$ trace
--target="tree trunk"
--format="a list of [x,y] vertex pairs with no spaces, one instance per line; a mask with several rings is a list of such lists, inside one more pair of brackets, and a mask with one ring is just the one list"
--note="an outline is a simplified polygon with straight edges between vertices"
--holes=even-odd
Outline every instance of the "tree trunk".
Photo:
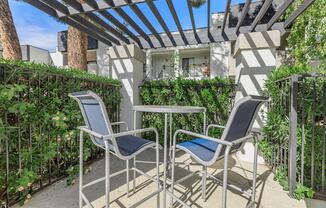
[[21,60],[22,58],[21,48],[15,26],[13,20],[11,12],[9,7],[8,0],[0,0],[0,39],[2,44],[3,50],[3,58],[7,59],[16,60]]
[[[88,38],[87,34],[69,25],[68,30],[67,46],[68,60],[68,65],[69,67],[83,70],[87,71],[87,50]],[[77,0],[81,3],[85,3],[87,1],[83,0]]]

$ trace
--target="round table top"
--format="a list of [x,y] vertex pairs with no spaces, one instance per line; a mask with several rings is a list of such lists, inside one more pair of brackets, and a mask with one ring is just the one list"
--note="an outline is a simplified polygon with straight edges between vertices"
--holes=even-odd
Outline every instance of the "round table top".
[[205,107],[187,106],[176,106],[170,105],[172,106],[156,105],[135,105],[137,106],[133,106],[133,110],[136,111],[144,112],[161,113],[197,113],[206,112],[206,108]]

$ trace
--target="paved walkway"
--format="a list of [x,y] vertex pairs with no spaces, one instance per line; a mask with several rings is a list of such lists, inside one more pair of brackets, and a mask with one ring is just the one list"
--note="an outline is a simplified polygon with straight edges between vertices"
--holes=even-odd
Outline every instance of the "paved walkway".
[[[257,193],[256,202],[258,208],[302,208],[307,207],[306,202],[302,200],[298,201],[289,197],[286,191],[283,191],[281,186],[277,182],[273,180],[274,175],[265,165],[258,165]],[[67,186],[65,179],[39,192],[33,196],[31,201],[24,205],[23,208],[67,208],[78,207],[78,182],[72,186]],[[196,175],[176,187],[176,193],[183,200],[192,207],[215,208],[220,207],[221,201],[222,186],[208,179],[207,192],[207,200],[205,203],[201,198],[201,178]],[[148,181],[145,177],[138,175],[136,192],[131,194],[129,198],[126,195],[125,174],[113,178],[112,182],[111,203],[111,208],[124,208],[130,206],[139,199],[154,191],[156,187],[152,182]],[[247,163],[239,162],[235,157],[231,157],[229,164],[230,170],[229,175],[230,181],[243,184],[242,187],[247,190],[250,186],[252,165]],[[104,182],[86,189],[86,194],[95,207],[104,207]],[[246,207],[249,201],[246,196],[242,196],[237,192],[230,190],[228,192],[228,208],[239,208]],[[85,182],[104,176],[104,161],[101,160],[91,165],[91,170],[85,177]],[[181,177],[194,170],[202,168],[196,165],[184,165],[176,168],[176,178]],[[111,162],[114,172],[125,168],[125,162],[113,157]],[[222,162],[218,162],[213,166],[208,169],[209,172],[221,177],[223,164]],[[155,208],[157,197],[154,197],[138,207],[149,208]],[[177,161],[187,164],[191,163],[190,157],[181,153],[177,154]],[[138,157],[143,160],[155,158],[154,151],[149,150]],[[155,174],[154,165],[140,165],[140,169],[144,170],[151,175]],[[173,207],[181,207],[179,204],[175,203]],[[132,187],[132,182],[130,182],[130,190]],[[146,186],[141,184],[143,181]]]

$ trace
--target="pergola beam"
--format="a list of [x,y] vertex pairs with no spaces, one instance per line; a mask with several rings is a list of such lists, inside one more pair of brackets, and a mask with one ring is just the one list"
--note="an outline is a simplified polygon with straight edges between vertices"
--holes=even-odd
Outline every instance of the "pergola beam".
[[261,20],[264,16],[272,3],[272,0],[265,0],[265,1],[262,6],[254,20],[251,25],[249,31],[250,32],[254,31],[256,27]]
[[98,24],[102,27],[104,28],[115,36],[122,41],[127,44],[131,44],[130,43],[129,39],[125,37],[119,32],[114,28],[108,24],[103,20],[99,17],[93,13],[86,13],[85,16],[89,18],[92,22],[96,22]]
[[152,0],[146,0],[146,2],[148,6],[158,21],[169,38],[173,46],[176,46],[175,40],[173,38],[170,31],[167,26],[165,22],[157,9]]
[[197,40],[198,43],[201,43],[201,41],[196,31],[195,21],[193,13],[192,6],[190,0],[187,0],[188,11],[189,11],[191,21],[192,27],[193,32],[196,40]]
[[236,27],[235,29],[237,34],[239,32],[239,28],[240,28],[245,18],[246,17],[249,10],[250,6],[252,0],[246,0],[245,4],[241,12],[241,15],[237,23]]
[[285,20],[284,24],[284,28],[289,28],[291,26],[298,16],[302,14],[314,1],[315,0],[305,0],[289,17]]
[[124,25],[112,15],[106,11],[99,11],[99,14],[103,16],[105,18],[111,22],[118,28],[123,32],[125,32],[132,40],[136,42],[141,49],[143,48],[140,41],[138,37],[133,33]]
[[[120,45],[120,42],[115,38],[109,34],[99,28],[94,24],[91,22],[90,22],[83,17],[79,15],[76,15],[76,16],[69,17],[76,22],[77,22],[85,27],[89,28],[102,36],[106,38],[111,42],[115,43],[116,45]],[[64,13],[68,10],[67,9],[64,5],[57,1],[49,0],[43,0],[41,1],[48,5],[54,9],[58,9],[60,11],[58,12]],[[94,22],[98,21],[98,19],[92,19],[97,15],[88,14],[91,16],[88,16],[90,20]],[[78,7],[78,3],[80,5],[79,3],[73,0],[69,0],[69,4],[77,5],[75,6]],[[107,23],[103,22],[105,26],[105,24]]]
[[225,8],[224,17],[221,29],[221,34],[223,35],[225,30],[226,24],[226,22],[228,18],[230,8],[231,2],[231,0],[227,0],[226,6]]
[[[73,6],[69,5],[68,7],[69,13],[67,14],[60,14],[59,17],[61,17],[75,15],[82,13],[85,13],[99,11],[105,10],[113,8],[122,7],[128,5],[124,0],[113,0],[113,2],[115,6],[113,6],[106,0],[98,0],[100,1],[91,0],[91,1],[81,5],[81,7],[80,7],[76,5]],[[131,4],[143,3],[146,0],[130,0]],[[73,0],[67,0],[67,2],[71,1],[75,1]]]
[[181,35],[183,42],[184,40],[185,45],[188,45],[188,41],[184,34],[183,30],[180,23],[179,19],[176,13],[175,9],[171,0],[166,0],[167,4],[171,14],[172,14],[173,18],[178,30],[180,35]]
[[[88,34],[94,38],[108,45],[108,46],[112,46],[112,44],[110,41],[103,37],[98,34],[94,33],[93,31],[78,23],[66,17],[67,18],[63,18],[60,20],[66,23]],[[54,18],[58,18],[58,16],[56,10],[44,3],[38,0],[24,0],[25,2],[46,13]]]
[[[237,39],[238,35],[235,31],[234,28],[225,28],[224,34],[221,34],[219,30],[214,30],[210,31],[211,35],[214,39],[214,41],[211,40],[207,35],[209,29],[207,28],[200,28],[202,29],[197,29],[197,33],[200,38],[202,42],[202,44],[208,44],[214,42],[216,42],[233,41]],[[185,44],[180,36],[178,32],[173,32],[172,35],[176,42],[176,46],[196,45],[197,43],[196,39],[194,38],[194,34],[192,29],[188,30],[185,30],[184,33],[188,41],[188,44]],[[160,35],[165,43],[167,47],[173,47],[175,46],[171,45],[168,37],[165,32],[158,35]],[[274,30],[278,30],[282,32],[285,31],[283,27],[283,23],[275,23],[272,28]],[[258,32],[264,32],[266,27],[266,24],[259,24],[256,28],[257,33]],[[248,33],[249,31],[250,26],[243,26],[238,30],[242,33]],[[146,41],[143,38],[139,37],[144,46],[144,49],[149,49],[152,48],[145,44]],[[154,45],[159,45],[158,41],[155,39],[153,42]],[[149,36],[152,40],[154,37],[153,35],[149,35]]]
[[269,30],[276,21],[283,15],[286,10],[294,1],[295,0],[286,0],[276,12],[273,16],[269,21],[267,24],[267,28],[265,29]]
[[[140,10],[137,5],[133,4],[131,4],[130,7],[132,10],[146,26],[156,38],[159,42],[162,47],[165,47],[165,45],[161,38],[158,34],[158,33],[151,23],[150,22],[146,17]],[[128,1],[130,2],[130,0],[125,0]]]

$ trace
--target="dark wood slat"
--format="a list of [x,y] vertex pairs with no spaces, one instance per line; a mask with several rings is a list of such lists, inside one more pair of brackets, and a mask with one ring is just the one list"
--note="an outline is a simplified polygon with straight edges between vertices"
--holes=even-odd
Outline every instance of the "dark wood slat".
[[197,32],[196,31],[195,21],[193,13],[192,6],[190,0],[187,0],[188,11],[189,11],[191,21],[192,27],[194,34],[195,38],[199,44],[200,43],[201,43],[200,37],[199,39]]
[[94,10],[98,10],[99,8],[97,2],[94,0],[87,0],[86,3],[87,4],[93,8]]
[[166,0],[167,4],[172,15],[175,23],[178,29],[179,33],[181,36],[185,44],[188,45],[188,41],[184,34],[183,30],[180,23],[179,19],[176,13],[175,9],[171,0]]
[[[208,28],[202,28],[197,30],[198,35],[201,39],[203,44],[210,43],[220,42],[231,41],[235,41],[237,38],[239,34],[235,33],[235,32],[234,28],[225,28],[225,33],[221,34],[219,30],[211,30],[210,32],[213,38],[213,42],[208,36],[207,38],[207,32]],[[189,42],[190,43],[186,45],[195,45],[197,44],[192,29],[188,30],[185,30],[184,33]],[[173,37],[176,41],[177,46],[186,46],[182,39],[178,33],[172,33]],[[286,31],[283,26],[283,23],[278,23],[273,24],[273,30],[279,30],[283,35]],[[259,24],[256,28],[257,33],[258,32],[264,32],[266,27],[266,24]],[[250,26],[241,26],[239,30],[242,33],[248,33],[249,31]],[[165,33],[161,33],[163,34],[160,34],[166,44],[169,40]],[[156,39],[152,42],[156,45],[158,45],[158,43]],[[150,47],[146,45],[147,46],[144,46],[145,49],[149,49]],[[144,41],[140,36],[140,40],[143,44]],[[152,35],[149,36],[153,39]]]
[[277,11],[269,21],[267,24],[267,26],[266,30],[269,30],[276,21],[283,15],[286,10],[294,1],[295,0],[286,0]]
[[223,34],[226,26],[226,22],[228,18],[230,8],[231,2],[231,0],[227,0],[226,6],[225,9],[223,22],[221,28],[221,34]]
[[272,0],[265,0],[265,1],[262,6],[256,17],[252,23],[250,27],[249,32],[250,32],[254,31],[256,27],[261,20],[264,16],[272,3]]
[[80,13],[84,12],[83,8],[81,4],[75,0],[65,0],[65,3],[71,7],[72,8],[76,10]]
[[111,22],[118,28],[122,31],[126,33],[131,39],[137,43],[140,48],[143,48],[138,37],[134,34],[124,25],[112,15],[109,12],[105,11],[99,11],[99,15],[100,14],[105,18]]
[[[75,15],[86,12],[90,12],[101,11],[109,9],[113,8],[112,7],[107,1],[108,0],[97,0],[99,1],[93,0],[89,0],[91,1],[86,4],[83,4],[81,9],[75,6],[68,6],[69,12],[68,14],[58,15],[61,17]],[[128,5],[125,1],[126,0],[113,0],[113,2],[115,6],[113,7],[122,7]],[[132,4],[142,3],[146,1],[144,0],[130,0]],[[66,0],[69,1],[76,1],[74,0]],[[154,1],[156,0],[152,0]]]
[[245,18],[246,17],[250,7],[250,5],[252,1],[253,0],[246,0],[245,4],[241,12],[241,15],[238,21],[235,29],[236,33],[240,32],[239,31],[239,29],[243,22]]
[[73,20],[80,23],[81,24],[97,33],[102,34],[104,36],[113,43],[117,45],[121,45],[119,41],[115,38],[109,34],[104,32],[104,31],[99,28],[92,23],[82,17],[78,15],[70,17]]
[[291,26],[298,16],[302,14],[308,7],[313,4],[315,0],[305,0],[285,21],[284,24],[284,28],[289,28]]
[[[112,46],[112,44],[110,41],[103,37],[98,34],[95,33],[89,29],[82,25],[72,20],[67,17],[63,18],[60,20],[88,34],[94,38],[100,41],[109,46]],[[24,0],[24,2],[28,3],[38,9],[42,11],[55,18],[57,18],[58,17],[56,11],[56,10],[44,3],[38,0]]]
[[156,38],[159,42],[162,47],[165,47],[165,45],[161,38],[158,34],[158,33],[151,23],[150,22],[138,7],[138,6],[134,4],[133,6],[131,3],[130,7],[132,10],[140,19],[146,26]]
[[211,33],[211,0],[207,0],[207,26],[208,30],[207,31],[207,35],[211,42],[215,42],[215,41]]
[[[130,17],[122,8],[113,8],[115,12],[117,12],[130,26],[146,40],[150,46],[150,47],[154,48],[154,46],[152,42],[148,36],[138,25],[135,21],[131,18]],[[115,7],[115,5],[114,0],[105,0],[111,7]]]
[[147,41],[150,46],[154,48],[154,46],[152,42],[146,33],[136,24],[132,18],[125,13],[121,8],[115,8],[114,10],[127,22],[130,26],[134,28],[137,32],[138,33]]
[[157,9],[152,0],[146,0],[146,2],[148,6],[152,12],[155,16],[158,21],[169,38],[173,46],[176,46],[175,40],[173,38],[170,31],[167,26],[165,22]]
[[130,43],[129,39],[125,37],[119,32],[114,28],[108,24],[99,17],[93,13],[85,13],[84,15],[97,24],[98,24],[107,30],[121,40],[125,43],[127,44],[131,44]]
[[66,6],[55,0],[44,0],[43,2],[55,10],[56,10],[64,14],[68,14],[69,12],[68,8]]
[[[120,43],[117,39],[110,35],[111,34],[106,33],[92,23],[87,20],[85,20],[82,16],[79,15],[73,16],[70,18],[76,22],[79,22],[80,24],[93,30],[105,37],[112,42],[118,45],[120,45]],[[50,6],[54,9],[58,9],[61,12],[65,12],[64,5],[59,2],[52,0],[42,0],[42,1]],[[72,2],[74,1],[69,1]]]

